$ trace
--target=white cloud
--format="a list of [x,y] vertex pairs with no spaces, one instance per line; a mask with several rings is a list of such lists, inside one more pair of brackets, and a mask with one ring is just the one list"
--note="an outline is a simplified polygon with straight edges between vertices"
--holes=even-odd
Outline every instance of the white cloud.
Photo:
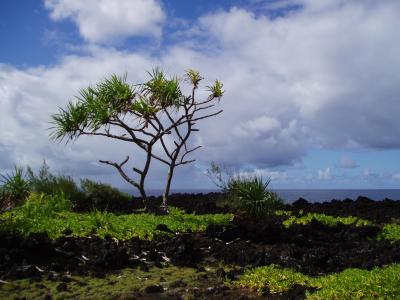
[[249,136],[259,137],[267,135],[269,136],[273,131],[278,131],[281,127],[279,121],[273,118],[266,116],[262,116],[252,120],[250,120],[240,125],[235,129],[235,133],[239,136],[245,137],[251,135]]
[[333,179],[332,178],[330,167],[328,167],[324,170],[319,170],[318,173],[318,179],[325,180]]
[[165,19],[165,14],[159,1],[155,0],[87,0],[83,1],[79,0],[45,0],[45,7],[51,11],[50,15],[52,19],[57,21],[67,19],[71,19],[78,26],[81,36],[86,40],[92,43],[98,43],[113,42],[133,36],[143,36],[150,35],[160,37],[161,33],[161,26]]

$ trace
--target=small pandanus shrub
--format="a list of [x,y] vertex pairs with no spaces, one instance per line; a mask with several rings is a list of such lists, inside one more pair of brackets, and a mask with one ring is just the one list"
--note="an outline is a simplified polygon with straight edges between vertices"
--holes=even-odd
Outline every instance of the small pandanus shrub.
[[29,194],[30,190],[29,182],[28,182],[26,173],[23,167],[14,166],[14,170],[12,172],[1,176],[0,182],[2,183],[1,190],[1,194],[2,202],[7,202],[9,205],[14,206],[23,203]]
[[270,179],[265,180],[260,176],[255,176],[257,175],[245,177],[241,176],[236,176],[230,179],[228,186],[230,193],[232,194],[238,208],[254,218],[260,218],[273,215],[277,209],[282,208],[283,202],[277,195],[277,194],[268,190],[268,186],[270,183]]

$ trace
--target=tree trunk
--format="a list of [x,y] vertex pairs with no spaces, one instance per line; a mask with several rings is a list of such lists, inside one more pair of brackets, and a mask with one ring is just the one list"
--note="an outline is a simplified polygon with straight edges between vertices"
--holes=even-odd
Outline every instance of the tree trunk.
[[147,150],[147,154],[146,161],[143,171],[142,171],[139,185],[140,187],[140,192],[142,199],[143,204],[145,209],[147,210],[149,205],[146,193],[145,194],[144,184],[145,178],[147,175],[149,169],[152,156],[151,155],[152,150],[152,146],[149,146]]
[[167,182],[163,195],[163,199],[161,207],[165,212],[168,212],[168,198],[170,190],[170,188],[172,180],[174,169],[173,167],[170,167],[168,173],[167,178]]

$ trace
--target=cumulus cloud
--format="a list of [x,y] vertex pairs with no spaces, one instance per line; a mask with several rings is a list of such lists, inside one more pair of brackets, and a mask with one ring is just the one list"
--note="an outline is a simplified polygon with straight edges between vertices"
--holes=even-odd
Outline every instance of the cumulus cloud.
[[338,166],[341,168],[357,168],[359,165],[350,157],[346,155],[342,155],[340,158]]
[[148,35],[160,37],[161,33],[161,26],[165,19],[165,14],[159,1],[155,0],[88,0],[84,1],[76,0],[45,0],[45,7],[50,10],[50,15],[52,19],[57,21],[66,19],[70,19],[78,26],[81,36],[86,40],[92,43],[98,43],[113,42],[133,36],[144,36]]

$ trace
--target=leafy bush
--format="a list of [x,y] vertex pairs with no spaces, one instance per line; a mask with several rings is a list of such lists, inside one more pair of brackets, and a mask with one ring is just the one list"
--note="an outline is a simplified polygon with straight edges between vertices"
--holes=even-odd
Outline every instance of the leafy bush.
[[79,187],[73,179],[72,177],[63,175],[55,175],[50,172],[49,167],[44,161],[37,175],[28,166],[28,178],[30,189],[34,192],[39,193],[43,193],[48,195],[52,195],[62,193],[74,203],[78,203],[84,199],[84,194],[79,188]]
[[55,195],[61,193],[71,200],[74,208],[81,211],[83,210],[87,211],[92,210],[105,210],[122,207],[132,198],[129,194],[123,193],[109,185],[95,182],[88,179],[82,179],[79,186],[72,177],[64,175],[55,175],[50,172],[49,167],[44,161],[38,173],[34,173],[31,168],[28,167],[27,175],[30,188],[34,193],[43,193],[47,195]]
[[79,209],[87,210],[90,209],[117,211],[121,207],[126,207],[126,205],[132,198],[132,196],[126,193],[124,193],[115,188],[110,185],[102,183],[95,182],[88,179],[82,179],[81,182],[81,189],[84,196],[84,203],[76,203]]
[[232,170],[224,166],[219,166],[216,162],[211,162],[211,167],[207,170],[206,174],[210,179],[223,192],[227,194],[223,202],[224,205],[229,205],[242,210],[254,218],[259,218],[265,216],[273,215],[276,210],[282,207],[283,203],[282,199],[278,198],[277,194],[268,190],[270,179],[265,182],[261,176],[242,176],[237,174]]
[[229,181],[228,186],[230,192],[233,196],[238,208],[244,211],[251,216],[257,218],[273,215],[276,210],[282,207],[283,201],[274,193],[268,190],[270,179],[265,182],[261,176],[249,176],[251,177],[236,176]]
[[49,195],[41,193],[36,193],[32,192],[27,199],[25,204],[20,208],[23,214],[28,218],[35,218],[38,216],[53,217],[57,213],[70,210],[72,208],[72,204],[69,198],[66,197],[62,192],[55,194]]
[[0,180],[2,183],[1,192],[0,196],[2,200],[1,201],[2,205],[9,206],[13,206],[18,205],[23,203],[28,195],[29,195],[30,189],[29,183],[27,179],[26,173],[22,167],[14,166],[14,170],[10,173],[4,174],[6,175],[2,175]]

